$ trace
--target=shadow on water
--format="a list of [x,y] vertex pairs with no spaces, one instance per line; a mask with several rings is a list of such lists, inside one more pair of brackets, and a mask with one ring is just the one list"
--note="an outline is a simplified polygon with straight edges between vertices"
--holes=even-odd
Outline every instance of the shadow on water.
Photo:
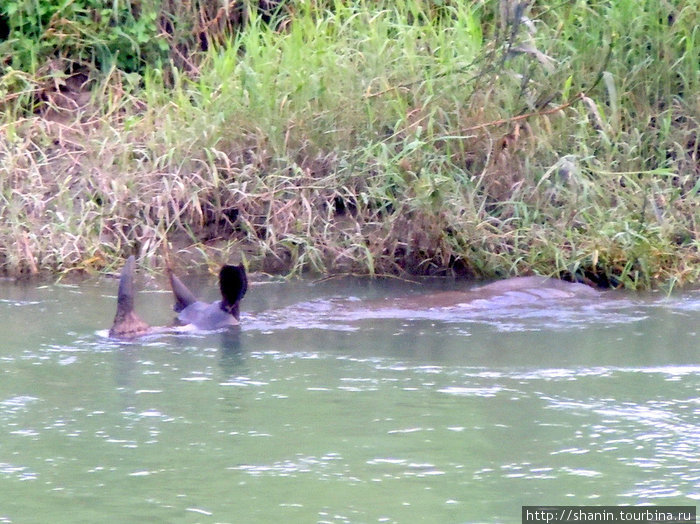
[[105,341],[103,347],[115,347],[115,383],[120,387],[132,387],[134,376],[140,373],[143,349],[148,348],[159,349],[177,354],[181,354],[190,351],[196,351],[204,343],[205,349],[218,355],[219,364],[224,374],[240,374],[245,366],[244,343],[240,329],[228,329],[212,332],[185,334],[158,335],[133,341]]

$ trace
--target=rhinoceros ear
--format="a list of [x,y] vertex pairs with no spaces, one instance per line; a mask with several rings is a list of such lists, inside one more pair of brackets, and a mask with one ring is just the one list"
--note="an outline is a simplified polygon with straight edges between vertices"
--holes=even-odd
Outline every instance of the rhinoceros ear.
[[134,256],[129,256],[121,274],[118,292],[117,305],[117,309],[112,327],[109,332],[109,336],[117,338],[130,338],[139,336],[145,334],[150,327],[140,319],[134,312],[134,288],[133,277],[135,269],[135,261]]
[[247,290],[247,277],[243,265],[236,266],[226,265],[220,270],[219,281],[222,298],[221,309],[231,314],[237,319],[239,319],[239,305],[240,301],[244,296]]
[[197,301],[196,297],[174,273],[169,266],[167,270],[175,301],[173,308],[175,312],[180,312],[191,304]]

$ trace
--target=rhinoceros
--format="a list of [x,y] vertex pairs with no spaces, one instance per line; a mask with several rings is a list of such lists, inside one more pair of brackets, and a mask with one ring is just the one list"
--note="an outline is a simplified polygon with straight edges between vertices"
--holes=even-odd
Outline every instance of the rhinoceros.
[[152,327],[141,320],[134,310],[134,282],[135,258],[130,255],[123,269],[120,279],[117,303],[117,309],[113,324],[109,332],[110,337],[121,339],[129,339],[151,334],[179,331],[191,329],[204,330],[212,330],[239,325],[240,317],[240,303],[247,290],[247,276],[243,266],[224,265],[219,272],[219,285],[222,299],[211,303],[199,302],[195,296],[169,268],[168,270],[169,278],[175,301],[173,308],[177,313],[177,326]]

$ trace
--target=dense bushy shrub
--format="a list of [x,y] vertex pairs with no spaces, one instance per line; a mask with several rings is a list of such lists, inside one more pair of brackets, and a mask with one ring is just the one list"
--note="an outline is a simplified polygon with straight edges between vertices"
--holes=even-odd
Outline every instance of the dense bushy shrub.
[[52,0],[6,0],[0,4],[0,66],[35,74],[46,62],[58,60],[64,72],[74,71],[76,64],[106,71],[114,67],[125,72],[141,72],[146,66],[161,67],[172,64],[183,70],[195,70],[197,62],[195,55],[198,51],[205,51],[214,41],[224,41],[235,33],[249,17],[248,10],[251,5],[263,21],[270,22],[289,12],[288,3],[278,0],[226,0],[219,2],[208,0],[196,0],[185,2],[178,0],[125,0],[110,2],[99,0],[64,0],[59,2]]
[[57,2],[52,0],[6,0],[0,7],[0,27],[3,31],[4,40],[0,45],[0,56],[5,66],[32,73],[50,60],[61,59],[68,64],[90,64],[99,69],[108,69],[114,66],[125,71],[134,71],[140,69],[144,63],[157,63],[167,57],[169,45],[158,22],[161,6],[161,0],[144,0],[137,2],[105,2],[101,0],[78,0]]

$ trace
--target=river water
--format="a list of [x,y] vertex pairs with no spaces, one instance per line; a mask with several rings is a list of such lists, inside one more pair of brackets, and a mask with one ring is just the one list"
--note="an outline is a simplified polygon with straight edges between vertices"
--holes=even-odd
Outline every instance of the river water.
[[[107,279],[78,285],[0,283],[0,523],[123,522],[514,522],[520,522],[521,505],[697,505],[700,493],[700,293],[633,295],[615,291],[590,300],[444,310],[382,307],[382,299],[467,285],[446,281],[418,286],[396,281],[333,280],[325,282],[260,283],[252,286],[244,302],[241,332],[158,336],[127,344],[104,338],[114,313],[117,281]],[[171,301],[165,282],[141,279],[137,308],[149,323],[164,324],[172,320]],[[216,283],[206,278],[187,282],[215,299]]]

